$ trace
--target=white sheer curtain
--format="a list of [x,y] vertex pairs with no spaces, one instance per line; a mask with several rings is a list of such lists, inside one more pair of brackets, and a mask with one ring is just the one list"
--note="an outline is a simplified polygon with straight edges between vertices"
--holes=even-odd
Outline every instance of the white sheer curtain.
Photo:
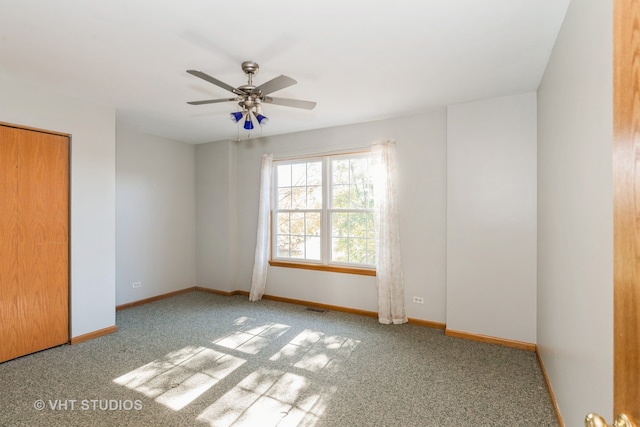
[[254,266],[252,278],[252,283],[249,298],[250,301],[257,301],[261,299],[264,294],[266,285],[268,267],[270,240],[270,196],[273,161],[273,154],[264,154],[262,159],[260,189],[257,239]]
[[399,324],[408,322],[405,312],[403,274],[400,252],[400,242],[396,195],[396,185],[397,165],[395,147],[395,140],[385,140],[374,143],[372,149],[374,168],[374,206],[376,245],[377,251],[376,279],[378,290],[378,312],[379,322],[385,324]]

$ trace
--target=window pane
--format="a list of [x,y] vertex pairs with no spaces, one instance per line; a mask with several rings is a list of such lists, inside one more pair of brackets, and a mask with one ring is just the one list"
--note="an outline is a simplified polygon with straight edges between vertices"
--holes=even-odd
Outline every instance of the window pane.
[[277,183],[278,187],[291,187],[291,165],[287,164],[285,165],[278,165],[277,170]]
[[332,184],[349,184],[349,159],[342,159],[340,160],[334,160],[331,162],[332,180]]
[[290,234],[293,235],[303,236],[305,229],[304,212],[296,212],[290,214]]
[[279,212],[281,213],[277,213],[276,217],[277,225],[277,231],[276,231],[278,235],[286,235],[290,234],[289,213],[285,213]]
[[370,163],[368,158],[354,158],[350,159],[333,160],[331,163],[332,167],[331,181],[332,199],[332,208],[343,209],[369,209],[373,207],[372,181]]
[[318,186],[311,186],[307,187],[307,208],[312,209],[322,209],[322,185]]
[[373,184],[374,183],[370,182],[366,185],[365,189],[366,193],[366,208],[371,210],[374,206],[374,201]]
[[322,186],[322,162],[317,162],[313,162],[307,163],[307,181],[306,185],[313,186]]
[[371,191],[372,181],[369,172],[368,162],[367,159],[353,159],[351,163],[351,175],[350,179],[351,189],[351,207],[356,208],[369,208],[369,202],[371,198]]
[[351,177],[350,182],[365,182],[369,176],[368,167],[368,163],[367,159],[363,158],[357,159],[351,159],[350,166],[350,173]]
[[344,209],[349,208],[349,185],[333,185],[332,188],[332,208],[340,209]]
[[305,241],[304,236],[291,235],[291,247],[290,258],[304,258],[304,245]]
[[321,260],[321,241],[319,236],[307,236],[306,241],[306,259],[317,260]]
[[350,208],[356,208],[363,209],[367,208],[368,204],[368,195],[365,188],[360,184],[355,184],[350,186],[349,190],[350,192],[349,201],[350,199]]
[[292,171],[291,186],[307,186],[306,175],[306,163],[299,163],[291,165]]
[[306,213],[306,236],[320,236],[321,220],[321,213]]
[[349,234],[349,214],[345,212],[335,212],[331,214],[331,233],[332,237],[347,237]]
[[332,250],[331,257],[332,261],[341,262],[348,262],[349,260],[348,256],[349,244],[349,238],[332,238]]
[[278,195],[277,208],[280,209],[291,209],[291,190],[290,186],[285,188],[279,188],[278,191]]
[[302,209],[306,208],[306,187],[293,187],[291,191],[292,191],[292,196],[291,209]]
[[289,257],[290,255],[290,245],[289,236],[278,236],[277,241],[277,248],[276,253],[278,257]]
[[372,213],[367,213],[367,232],[366,237],[370,239],[374,239],[375,237],[374,218],[374,214]]
[[362,238],[366,237],[367,227],[367,212],[353,212],[349,214],[349,236]]
[[362,238],[351,238],[349,244],[349,261],[351,262],[363,264],[366,263],[367,257],[367,243],[366,239]]

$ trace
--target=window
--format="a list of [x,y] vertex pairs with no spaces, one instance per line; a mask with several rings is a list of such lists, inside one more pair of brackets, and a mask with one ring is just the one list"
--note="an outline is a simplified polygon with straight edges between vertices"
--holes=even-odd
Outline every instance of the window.
[[280,161],[274,161],[272,212],[272,265],[277,265],[343,271],[366,274],[375,274],[375,244],[373,210],[373,184],[371,155],[367,153],[336,155],[307,159]]

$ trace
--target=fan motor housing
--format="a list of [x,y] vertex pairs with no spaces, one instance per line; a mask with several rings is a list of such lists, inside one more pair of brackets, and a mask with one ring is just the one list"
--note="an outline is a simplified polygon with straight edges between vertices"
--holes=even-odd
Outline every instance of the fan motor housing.
[[246,74],[250,74],[253,75],[257,74],[259,70],[259,66],[256,62],[250,61],[246,61],[242,63],[242,69]]
[[243,86],[239,86],[238,89],[247,93],[251,93],[255,87],[256,86],[250,85],[241,85]]
[[248,99],[241,101],[238,103],[241,108],[251,109],[261,104],[260,100],[258,99]]

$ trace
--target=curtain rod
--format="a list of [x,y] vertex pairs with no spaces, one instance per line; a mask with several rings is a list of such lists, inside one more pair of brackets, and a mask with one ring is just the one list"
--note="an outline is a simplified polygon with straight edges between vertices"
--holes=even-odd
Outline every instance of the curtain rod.
[[353,147],[339,150],[321,151],[313,151],[303,152],[296,154],[274,154],[273,159],[274,161],[291,160],[314,158],[333,155],[339,155],[358,154],[365,153],[371,151],[371,145],[367,146]]

